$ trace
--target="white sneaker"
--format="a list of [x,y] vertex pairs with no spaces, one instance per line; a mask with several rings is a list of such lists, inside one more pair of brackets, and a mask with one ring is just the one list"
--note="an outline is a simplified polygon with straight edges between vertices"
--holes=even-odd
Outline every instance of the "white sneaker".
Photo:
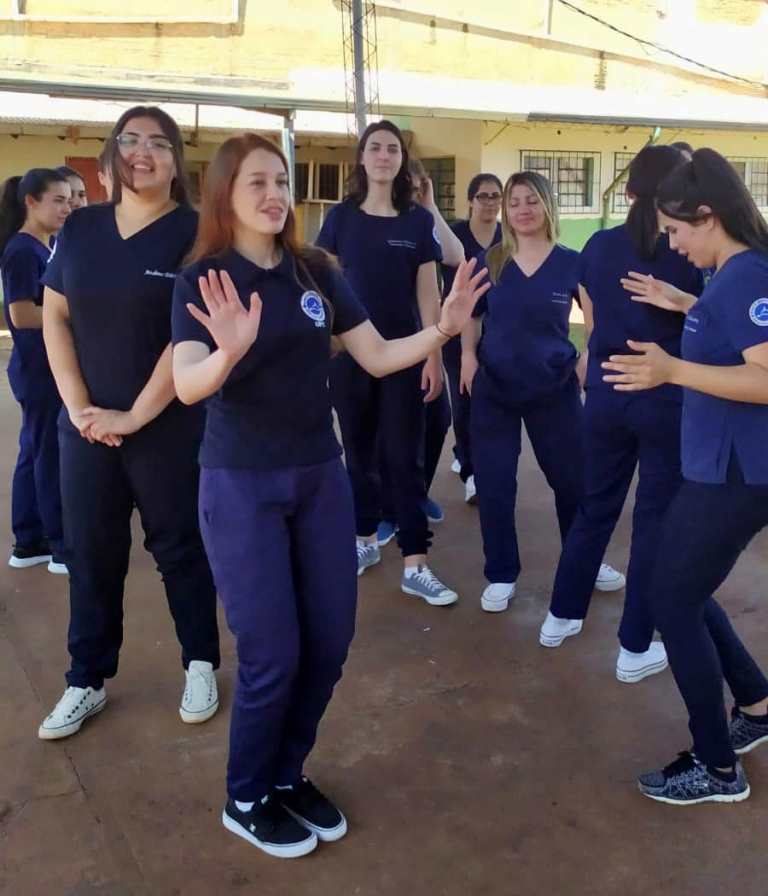
[[579,634],[582,629],[583,624],[583,620],[579,619],[562,619],[554,616],[549,611],[541,628],[539,638],[539,642],[542,646],[549,647],[559,647],[566,638]]
[[460,474],[461,470],[461,465],[458,459],[455,457],[451,464],[450,468],[452,472],[456,474]]
[[86,718],[100,712],[106,705],[106,695],[104,687],[96,690],[91,687],[84,688],[69,686],[65,691],[53,710],[44,720],[38,731],[38,738],[48,740],[64,738],[78,732]]
[[215,714],[219,706],[216,679],[212,664],[206,661],[192,660],[186,672],[186,683],[179,711],[182,720],[186,723],[193,724],[205,722]]
[[357,575],[360,576],[370,567],[379,563],[381,558],[378,542],[367,543],[358,539],[356,543],[357,557]]
[[663,671],[668,665],[668,660],[664,644],[660,641],[653,641],[646,652],[640,653],[631,652],[621,647],[618,656],[616,668],[616,676],[619,681],[626,683],[635,683],[646,677]]
[[50,573],[58,575],[68,575],[68,568],[65,563],[52,557],[47,566],[47,569]]
[[445,586],[432,572],[427,565],[419,565],[414,573],[407,575],[404,571],[401,583],[401,589],[404,593],[422,598],[431,605],[438,606],[443,606],[455,603],[458,599],[457,593]]
[[465,501],[467,504],[474,505],[477,501],[477,496],[474,475],[470,475],[465,484]]
[[515,596],[516,583],[491,583],[484,590],[481,597],[481,606],[484,611],[489,612],[500,612],[505,611],[508,607],[509,601]]
[[626,583],[626,578],[622,573],[605,563],[602,563],[595,582],[594,589],[603,592],[611,592],[624,588]]

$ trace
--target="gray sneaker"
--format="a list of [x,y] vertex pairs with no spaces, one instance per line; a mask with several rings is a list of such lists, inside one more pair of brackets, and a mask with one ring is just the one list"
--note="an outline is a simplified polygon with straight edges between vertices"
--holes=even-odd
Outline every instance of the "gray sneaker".
[[741,712],[737,706],[732,709],[732,716],[730,726],[730,734],[733,750],[738,755],[746,754],[761,744],[768,742],[768,724],[759,722]]
[[437,606],[449,605],[455,603],[458,599],[457,593],[446,587],[432,572],[426,565],[418,565],[416,573],[410,576],[403,575],[401,582],[401,590],[407,594],[423,598],[427,603]]
[[700,762],[693,753],[686,751],[679,754],[678,759],[663,769],[638,776],[638,784],[640,792],[652,799],[673,805],[693,805],[705,802],[739,802],[750,796],[750,788],[741,763],[737,762],[735,766],[736,776],[734,782],[727,782],[711,774],[705,765]]
[[379,547],[376,542],[371,543],[367,543],[357,540],[357,576],[362,575],[364,571],[370,567],[379,563],[381,559]]

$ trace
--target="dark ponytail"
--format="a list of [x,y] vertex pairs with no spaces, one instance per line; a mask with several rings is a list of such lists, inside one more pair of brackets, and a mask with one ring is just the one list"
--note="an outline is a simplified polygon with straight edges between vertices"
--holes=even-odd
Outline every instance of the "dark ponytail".
[[660,183],[676,168],[684,164],[684,158],[678,149],[664,145],[650,145],[645,147],[635,156],[630,165],[626,192],[634,198],[626,220],[626,226],[634,246],[641,258],[649,261],[654,257],[659,235],[655,199],[655,195]]
[[708,214],[701,211],[702,206],[708,207],[731,238],[758,251],[768,253],[768,225],[756,205],[752,196],[738,173],[724,157],[709,147],[694,151],[691,161],[665,178],[657,190],[657,208],[667,217],[691,223],[703,220]]
[[0,255],[4,250],[6,245],[10,239],[23,225],[26,219],[27,210],[25,201],[27,196],[32,196],[35,200],[39,200],[52,183],[66,183],[66,179],[58,170],[47,168],[36,168],[28,170],[23,177],[13,176],[4,183],[0,197]]

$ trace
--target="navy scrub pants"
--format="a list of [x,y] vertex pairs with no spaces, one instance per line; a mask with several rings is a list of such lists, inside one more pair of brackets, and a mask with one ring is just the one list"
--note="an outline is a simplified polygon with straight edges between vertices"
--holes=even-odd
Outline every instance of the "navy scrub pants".
[[339,458],[318,465],[269,471],[225,468],[202,470],[200,497],[201,529],[228,624],[236,640],[238,671],[231,718],[227,784],[229,797],[244,802],[257,801],[277,786],[297,783],[316,738],[317,729],[341,673],[354,632],[357,591],[357,567],[352,499],[348,477]]
[[724,677],[738,706],[750,706],[768,696],[768,681],[740,640],[724,611],[712,596],[725,580],[751,539],[768,524],[768,486],[745,485],[736,464],[732,462],[727,483],[719,485],[685,481],[670,506],[664,521],[650,592],[651,609],[665,645],[671,669],[688,711],[694,751],[700,760],[711,767],[724,768],[732,766],[736,758],[732,750],[723,693]]
[[116,448],[86,442],[63,414],[60,426],[61,481],[67,548],[65,554],[70,575],[70,619],[68,645],[72,663],[66,679],[71,686],[98,688],[116,674],[123,635],[123,595],[131,544],[131,516],[135,505],[138,509],[145,535],[144,546],[152,553],[162,578],[186,669],[192,659],[220,665],[215,590],[198,525],[197,500],[199,471],[197,457],[204,419],[200,408],[186,408],[175,401],[167,410]]
[[52,378],[48,387],[24,391],[17,399],[21,407],[22,419],[19,437],[19,452],[12,480],[12,529],[17,547],[31,547],[47,539],[54,553],[59,557],[63,549],[61,495],[59,473],[59,456],[57,422],[62,405]]
[[585,494],[564,544],[555,578],[550,610],[557,618],[582,619],[586,617],[599,567],[620,515],[635,472],[640,467],[634,506],[632,536],[623,614],[619,629],[619,641],[625,649],[638,653],[646,652],[653,637],[654,625],[648,602],[650,578],[658,546],[662,519],[682,481],[680,471],[680,402],[672,398],[658,397],[651,392],[633,395],[602,388],[588,389],[584,412],[585,428]]
[[579,384],[574,374],[558,391],[542,399],[522,405],[501,404],[482,367],[476,373],[472,388],[472,448],[485,560],[485,577],[490,582],[516,582],[521,569],[515,521],[518,463],[521,450],[521,429],[524,422],[536,458],[554,494],[561,538],[565,538],[583,493],[583,424]]
[[425,510],[426,491],[423,452],[425,418],[420,365],[377,379],[366,372],[347,354],[333,360],[330,380],[332,401],[338,415],[347,469],[352,487],[358,537],[374,535],[382,518],[379,461],[381,457],[386,465],[391,483],[390,493],[398,529],[398,543],[404,556],[427,553],[430,537]]
[[455,337],[447,342],[443,348],[443,361],[447,377],[450,394],[451,414],[455,441],[454,454],[461,466],[460,476],[464,483],[473,473],[471,446],[470,413],[470,395],[460,392],[461,352],[461,337]]

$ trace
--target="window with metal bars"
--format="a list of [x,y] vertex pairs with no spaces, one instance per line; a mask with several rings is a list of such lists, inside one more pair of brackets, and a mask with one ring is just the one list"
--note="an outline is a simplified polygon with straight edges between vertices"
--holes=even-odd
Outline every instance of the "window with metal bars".
[[628,179],[628,167],[635,154],[631,152],[614,152],[614,180],[620,173],[625,172],[619,182],[615,187],[612,199],[612,212],[615,214],[625,214],[629,209],[630,203],[626,195],[626,190]]
[[729,160],[747,186],[757,206],[763,210],[768,209],[768,158],[744,157],[729,157]]
[[309,163],[305,162],[297,162],[295,166],[295,177],[294,202],[298,204],[306,200],[308,196],[309,182]]
[[600,152],[571,152],[528,150],[521,150],[521,169],[536,172],[548,178],[552,184],[562,213],[581,213],[598,211],[599,201],[600,167]]
[[316,163],[314,167],[314,186],[312,198],[321,200],[332,201],[339,201],[341,198],[341,167],[338,163]]
[[420,160],[432,181],[436,204],[441,213],[446,220],[450,221],[456,218],[455,199],[455,157],[443,157],[441,158],[429,158]]

